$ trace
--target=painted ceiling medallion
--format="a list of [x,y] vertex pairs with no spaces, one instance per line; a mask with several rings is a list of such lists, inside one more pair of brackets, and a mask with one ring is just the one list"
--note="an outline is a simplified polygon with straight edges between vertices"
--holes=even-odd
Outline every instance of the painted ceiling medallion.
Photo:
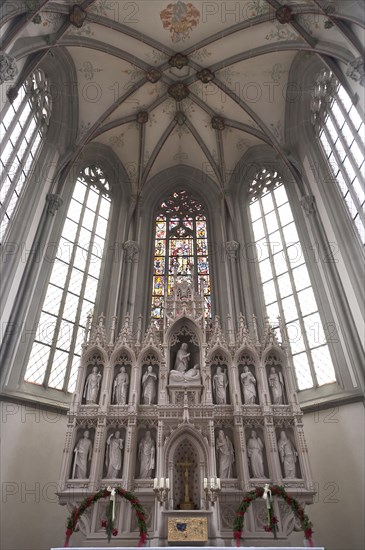
[[284,24],[288,23],[294,20],[294,14],[291,8],[287,5],[282,6],[276,10],[275,15],[276,19],[280,22],[278,23]]
[[200,19],[200,12],[191,2],[187,3],[177,0],[179,1],[169,3],[165,9],[160,12],[160,18],[162,22],[163,28],[169,30],[171,34],[171,40],[175,43],[182,41],[190,37],[190,31],[197,27]]
[[207,68],[202,70],[197,73],[197,77],[202,83],[206,84],[213,80],[214,78],[214,73],[213,73],[208,69]]
[[177,111],[175,115],[174,120],[176,121],[179,126],[181,126],[185,123],[187,118],[183,111]]
[[150,68],[146,73],[146,78],[149,82],[154,83],[158,82],[162,76],[160,71],[159,70],[155,68]]
[[223,118],[219,116],[213,116],[211,120],[212,128],[219,131],[223,131],[225,128],[225,122]]
[[190,93],[188,88],[184,83],[180,82],[179,83],[175,83],[171,85],[168,89],[168,92],[171,97],[177,101],[181,101],[186,98],[189,94]]
[[71,24],[77,28],[81,28],[82,27],[87,15],[87,12],[80,6],[76,4],[74,4],[71,9],[69,15],[69,19]]
[[141,111],[137,113],[137,117],[136,119],[138,124],[144,124],[148,122],[149,116],[148,112],[146,111]]
[[173,56],[169,59],[169,63],[171,67],[174,67],[178,69],[182,69],[183,67],[187,66],[189,62],[188,58],[184,55],[180,53],[177,53],[177,54]]

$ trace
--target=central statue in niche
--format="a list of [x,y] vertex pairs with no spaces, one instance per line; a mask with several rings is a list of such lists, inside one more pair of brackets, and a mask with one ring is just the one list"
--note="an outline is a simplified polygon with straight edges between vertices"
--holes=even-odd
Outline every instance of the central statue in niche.
[[195,364],[192,368],[188,369],[188,366],[190,355],[188,351],[188,343],[182,343],[180,348],[177,353],[175,362],[174,367],[170,372],[169,377],[169,385],[201,385],[201,375],[199,365]]

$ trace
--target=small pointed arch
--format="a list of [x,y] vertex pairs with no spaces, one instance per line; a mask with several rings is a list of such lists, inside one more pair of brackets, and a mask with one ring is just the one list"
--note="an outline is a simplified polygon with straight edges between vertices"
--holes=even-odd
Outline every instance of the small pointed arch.
[[259,366],[260,362],[260,358],[258,353],[256,349],[252,347],[246,345],[242,345],[236,352],[234,356],[234,363],[238,365],[238,364],[246,362],[251,360],[252,362],[255,366]]
[[127,346],[121,346],[114,350],[110,358],[110,364],[114,366],[118,364],[122,364],[121,361],[124,360],[123,356],[125,356],[129,362],[129,363],[134,364],[135,364],[137,360],[135,354],[133,350]]
[[202,432],[192,425],[188,425],[184,424],[175,429],[165,440],[162,451],[165,462],[165,467],[168,468],[169,463],[173,458],[176,449],[184,438],[189,438],[193,443],[200,455],[200,459],[209,465],[209,447],[208,438],[202,434]]
[[99,346],[97,345],[93,345],[93,346],[85,351],[81,359],[83,364],[88,364],[91,360],[95,360],[98,355],[100,358],[100,360],[105,366],[108,362],[108,356],[105,350]]
[[269,360],[270,362],[270,357],[277,357],[280,362],[282,365],[286,365],[288,363],[288,359],[286,353],[281,347],[274,344],[270,344],[263,350],[261,358],[262,364],[266,364]]
[[140,367],[144,364],[150,363],[152,362],[160,366],[163,360],[163,355],[160,349],[154,346],[148,345],[143,347],[140,352],[137,359],[137,366]]
[[225,346],[219,345],[215,345],[209,352],[206,358],[206,363],[216,362],[218,359],[222,364],[223,362],[228,366],[232,364],[232,356],[228,348],[223,347]]
[[200,347],[203,340],[203,336],[202,331],[199,325],[188,315],[185,315],[176,321],[167,329],[166,334],[166,340],[170,347],[176,344],[179,340],[179,336],[186,338],[187,342],[195,345]]

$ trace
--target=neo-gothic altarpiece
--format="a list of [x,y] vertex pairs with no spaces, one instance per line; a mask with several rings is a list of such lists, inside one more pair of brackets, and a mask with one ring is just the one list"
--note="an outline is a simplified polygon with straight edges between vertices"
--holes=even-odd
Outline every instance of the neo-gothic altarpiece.
[[[101,315],[96,325],[89,325],[86,331],[76,388],[69,413],[59,492],[60,503],[71,508],[102,487],[119,485],[134,492],[145,509],[151,545],[167,545],[169,517],[205,517],[208,525],[208,544],[231,546],[235,510],[247,491],[267,483],[282,484],[288,493],[303,503],[312,503],[314,493],[300,408],[295,390],[292,368],[288,363],[285,345],[279,343],[273,329],[267,323],[259,337],[255,316],[248,325],[241,314],[235,330],[230,315],[226,318],[224,331],[219,317],[207,321],[204,312],[204,298],[185,282],[175,282],[173,295],[165,297],[164,317],[160,327],[152,322],[143,338],[141,331],[141,318],[135,331],[127,314],[119,334],[115,334],[116,318],[112,319],[110,331],[106,334],[104,319]],[[105,517],[107,502],[99,501],[80,518],[80,529],[87,545],[101,546],[106,539],[102,521]],[[138,525],[127,501],[117,501],[116,527],[119,535],[112,541],[116,546],[135,545],[139,537]],[[259,499],[251,504],[245,518],[245,537],[252,543],[258,539],[271,541],[272,534],[265,531],[267,513],[264,500]],[[293,514],[284,501],[274,501],[274,512],[278,520],[278,539],[285,539],[296,527]]]

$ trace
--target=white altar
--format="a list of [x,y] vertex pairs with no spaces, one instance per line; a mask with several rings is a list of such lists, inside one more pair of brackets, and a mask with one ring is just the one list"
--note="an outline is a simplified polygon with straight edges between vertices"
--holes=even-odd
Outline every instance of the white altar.
[[[172,546],[170,547],[166,546],[164,547],[150,547],[156,550],[165,550],[168,548],[172,548],[175,550],[201,550],[202,546],[197,547],[185,546],[180,547],[178,546]],[[302,550],[304,547],[282,546],[280,547],[263,547],[267,550]],[[103,550],[103,548],[89,547],[80,547],[76,548],[73,548],[73,550]],[[207,550],[225,550],[229,547],[219,547],[203,546]],[[258,550],[258,547],[246,546],[242,548],[249,550]],[[125,550],[133,547],[114,547],[115,550]],[[312,547],[312,550],[326,550],[322,547]],[[53,548],[50,550],[67,550],[63,548]]]
[[[285,347],[278,342],[276,333],[267,322],[260,335],[254,315],[248,326],[243,314],[239,315],[235,324],[230,315],[222,323],[219,317],[205,319],[204,298],[193,285],[176,277],[172,294],[164,297],[164,318],[158,326],[152,322],[143,338],[141,320],[136,331],[128,314],[124,319],[118,335],[116,317],[108,321],[101,315],[97,324],[88,324],[76,386],[69,413],[58,496],[61,504],[67,505],[69,512],[100,489],[117,486],[132,492],[143,507],[151,546],[190,544],[232,546],[233,525],[237,507],[247,493],[268,483],[280,484],[291,498],[296,498],[303,507],[313,502],[314,488],[303,427],[302,414],[296,394],[292,370],[287,358]],[[276,497],[273,501],[273,512],[278,521],[277,542],[265,529],[267,522],[266,502],[260,498],[252,502],[245,517],[246,544],[283,545],[293,530],[299,529],[289,505]],[[102,546],[106,538],[104,526],[109,499],[102,498],[79,517],[78,528],[85,538],[83,547],[96,548]],[[138,522],[129,502],[117,496],[114,527],[118,532],[111,542],[117,547],[135,546],[138,541]],[[168,536],[168,519],[178,516],[207,519],[206,537],[190,538],[183,542]]]

